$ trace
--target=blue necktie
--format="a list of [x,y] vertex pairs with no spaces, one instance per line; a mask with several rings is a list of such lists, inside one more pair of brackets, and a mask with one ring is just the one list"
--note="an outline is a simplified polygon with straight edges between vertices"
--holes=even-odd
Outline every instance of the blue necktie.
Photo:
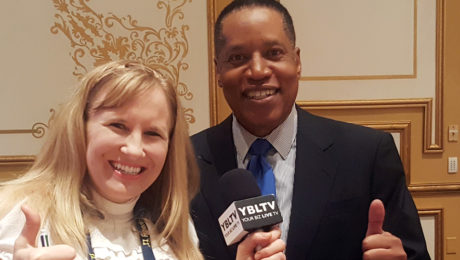
[[276,190],[275,179],[272,167],[271,166],[266,159],[266,155],[268,151],[273,147],[267,140],[258,138],[251,146],[248,153],[252,156],[251,157],[247,167],[248,170],[251,171],[256,179],[261,191],[261,194],[264,195],[272,194],[276,196]]

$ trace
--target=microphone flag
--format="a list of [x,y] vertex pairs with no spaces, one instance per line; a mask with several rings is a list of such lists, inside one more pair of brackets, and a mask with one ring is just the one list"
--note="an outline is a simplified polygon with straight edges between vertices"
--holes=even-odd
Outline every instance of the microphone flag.
[[282,222],[282,217],[274,196],[272,194],[235,201],[231,204],[218,219],[225,241],[228,246],[233,244],[241,240],[248,233],[258,229],[275,225]]

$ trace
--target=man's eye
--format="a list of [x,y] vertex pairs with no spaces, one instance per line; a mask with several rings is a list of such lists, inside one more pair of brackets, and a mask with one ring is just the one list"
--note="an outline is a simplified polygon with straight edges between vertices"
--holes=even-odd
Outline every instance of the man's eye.
[[275,58],[281,57],[280,56],[284,53],[279,49],[271,49],[273,50],[269,50],[267,53],[268,57]]
[[230,63],[240,63],[244,62],[245,58],[243,55],[239,54],[234,54],[229,56],[228,61]]

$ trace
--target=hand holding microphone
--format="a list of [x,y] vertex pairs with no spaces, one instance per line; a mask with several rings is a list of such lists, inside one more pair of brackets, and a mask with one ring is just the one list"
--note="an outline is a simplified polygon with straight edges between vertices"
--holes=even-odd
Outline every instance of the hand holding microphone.
[[39,231],[40,225],[40,216],[29,208],[23,205],[21,208],[25,216],[26,220],[23,230],[15,242],[14,246],[14,250],[13,257],[15,260],[40,259],[63,260],[70,260],[75,259],[76,255],[75,249],[67,245],[57,245],[49,247],[42,247],[38,248],[35,241]]
[[286,256],[284,255],[285,245],[284,241],[280,239],[281,235],[281,231],[279,227],[275,227],[270,231],[266,232],[258,231],[251,233],[238,245],[238,249],[236,258],[237,260],[246,259],[252,259],[256,260],[265,259],[276,260],[274,259],[285,260]]
[[251,172],[243,169],[234,169],[223,175],[219,180],[219,188],[226,204],[227,208],[219,218],[219,222],[221,230],[227,245],[231,245],[238,242],[244,237],[247,237],[238,245],[237,259],[285,259],[284,251],[285,249],[285,243],[280,239],[281,233],[280,229],[276,225],[283,221],[274,196],[270,195],[261,196],[260,190],[254,177]]

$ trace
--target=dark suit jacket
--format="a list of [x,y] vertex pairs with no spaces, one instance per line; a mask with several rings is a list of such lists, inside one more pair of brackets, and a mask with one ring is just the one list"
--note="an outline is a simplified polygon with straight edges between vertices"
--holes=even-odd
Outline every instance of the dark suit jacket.
[[[401,238],[409,259],[430,259],[427,250],[417,211],[406,185],[403,167],[391,135],[377,130],[315,116],[297,107],[298,113],[297,148],[291,216],[286,253],[288,259],[292,260],[307,259],[311,260],[320,259],[362,259],[362,243],[367,229],[368,209],[371,201],[376,198],[382,199],[387,210],[383,229]],[[228,171],[237,167],[236,155],[231,128],[231,116],[220,124],[197,134],[192,138],[201,172],[201,190],[192,203],[192,215],[200,242],[200,248],[207,259],[235,259],[236,246],[227,248],[220,230],[217,219],[225,209],[217,184],[219,177]]]

